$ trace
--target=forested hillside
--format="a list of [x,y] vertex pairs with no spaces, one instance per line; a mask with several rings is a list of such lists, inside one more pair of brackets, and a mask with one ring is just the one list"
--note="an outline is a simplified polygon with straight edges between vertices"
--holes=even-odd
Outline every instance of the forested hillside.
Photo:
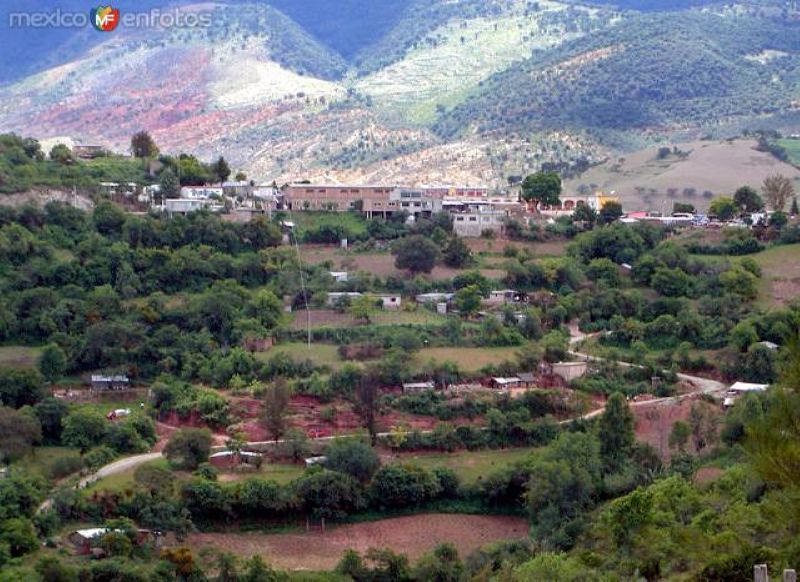
[[796,97],[797,63],[794,55],[800,47],[800,28],[795,24],[768,19],[688,12],[671,14],[632,15],[617,25],[534,56],[497,75],[484,85],[481,94],[444,116],[436,126],[443,136],[451,136],[472,128],[482,132],[501,131],[507,132],[540,130],[544,128],[591,128],[601,137],[603,130],[662,128],[724,124],[772,114],[787,109]]

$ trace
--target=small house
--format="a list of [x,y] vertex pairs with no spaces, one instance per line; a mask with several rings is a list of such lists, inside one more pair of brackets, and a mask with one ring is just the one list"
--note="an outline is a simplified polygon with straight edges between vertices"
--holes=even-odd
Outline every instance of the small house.
[[401,305],[401,295],[379,295],[374,298],[381,303],[381,307],[386,310],[395,310],[400,309]]
[[[77,555],[86,555],[91,554],[104,535],[111,533],[125,533],[120,529],[111,529],[103,527],[92,528],[77,530],[67,535],[67,539],[72,545]],[[135,545],[141,546],[149,542],[154,542],[159,545],[159,534],[146,529],[138,529],[136,533]]]
[[520,381],[520,387],[527,388],[531,388],[536,387],[536,376],[533,372],[518,373],[518,377]]
[[522,380],[518,377],[496,377],[491,379],[491,384],[492,388],[496,390],[507,391],[521,387]]
[[428,382],[408,383],[404,383],[402,386],[404,395],[405,394],[419,393],[427,391],[435,390],[435,383],[432,381],[426,381]]
[[124,375],[113,375],[109,376],[103,375],[91,375],[91,389],[97,391],[103,391],[124,390],[128,388],[130,383],[129,378]]
[[739,395],[744,393],[753,392],[762,392],[766,391],[769,386],[768,384],[764,384],[741,382],[736,382],[728,389],[728,393],[732,395]]
[[524,293],[520,293],[514,290],[508,289],[490,291],[489,295],[483,302],[484,304],[492,306],[519,303],[526,301],[527,297]]
[[241,451],[237,453],[233,451],[220,451],[209,456],[209,462],[212,466],[219,467],[231,467],[241,465],[248,465],[257,466],[260,462],[263,454],[249,451]]
[[105,417],[109,420],[114,420],[118,418],[123,418],[131,415],[131,408],[125,408],[123,409],[116,409],[109,412]]
[[453,299],[454,295],[453,293],[439,293],[435,292],[433,293],[427,293],[416,295],[415,299],[418,304],[428,304],[449,303]]
[[337,283],[346,282],[348,281],[348,271],[330,271],[329,274]]

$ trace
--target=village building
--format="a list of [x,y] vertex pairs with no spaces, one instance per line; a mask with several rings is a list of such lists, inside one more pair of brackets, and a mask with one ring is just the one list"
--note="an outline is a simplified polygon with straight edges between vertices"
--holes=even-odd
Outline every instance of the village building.
[[541,214],[552,217],[563,216],[571,216],[575,209],[581,206],[587,206],[596,211],[601,210],[606,203],[613,202],[619,203],[619,199],[614,192],[607,194],[600,192],[587,195],[564,195],[560,196],[560,204],[550,206],[540,205],[538,209]]
[[346,212],[350,210],[360,210],[377,202],[388,204],[390,194],[395,186],[369,185],[336,185],[292,184],[284,187],[283,192],[286,205],[289,210],[300,211],[317,211]]
[[77,157],[83,159],[91,159],[104,156],[108,154],[108,150],[102,145],[86,144],[77,144],[72,147],[72,153]]
[[435,383],[432,381],[426,381],[428,382],[405,383],[402,385],[403,393],[408,394],[419,393],[427,391],[435,390]]
[[358,292],[329,292],[326,296],[326,305],[329,307],[335,307],[341,304],[342,302],[351,300],[362,296],[362,293]]
[[395,310],[400,309],[402,300],[400,295],[369,295],[381,303],[381,307],[386,310]]
[[167,212],[170,216],[174,214],[182,214],[184,215],[202,210],[206,210],[217,213],[222,212],[226,207],[222,204],[216,204],[211,199],[205,198],[182,198],[178,199],[170,199],[164,200],[162,209]]
[[329,275],[338,283],[347,282],[348,280],[348,271],[329,271]]
[[491,379],[491,387],[496,390],[504,391],[508,391],[519,388],[521,387],[522,381],[519,377],[495,377]]
[[560,362],[551,364],[550,369],[551,373],[562,378],[568,382],[584,376],[587,372],[588,368],[588,363],[585,361],[577,361],[573,362]]
[[483,300],[483,304],[489,306],[495,306],[518,303],[522,303],[527,301],[527,295],[511,289],[504,289],[502,290],[494,290],[490,291],[489,296]]
[[181,199],[196,200],[206,200],[213,198],[222,199],[224,195],[223,187],[207,186],[186,186],[181,187],[180,194]]
[[233,452],[235,451],[221,451],[209,455],[209,462],[212,466],[220,468],[228,468],[242,465],[255,466],[259,465],[263,458],[262,454],[257,452],[245,451]]
[[432,304],[447,303],[453,300],[454,294],[452,293],[447,293],[433,292],[431,293],[426,293],[415,295],[415,301],[419,304]]
[[124,390],[129,388],[130,384],[129,378],[124,375],[91,375],[91,389],[97,391],[103,391]]

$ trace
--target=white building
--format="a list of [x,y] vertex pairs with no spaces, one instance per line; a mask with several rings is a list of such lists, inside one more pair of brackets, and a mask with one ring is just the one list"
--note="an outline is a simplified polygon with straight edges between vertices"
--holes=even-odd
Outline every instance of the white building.
[[224,194],[223,187],[199,186],[185,186],[181,188],[181,199],[198,200],[207,200],[210,198],[222,198]]

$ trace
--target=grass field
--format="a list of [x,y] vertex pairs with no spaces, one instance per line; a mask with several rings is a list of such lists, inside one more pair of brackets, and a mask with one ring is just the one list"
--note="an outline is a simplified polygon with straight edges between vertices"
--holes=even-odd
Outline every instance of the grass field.
[[783,305],[800,296],[800,244],[773,247],[760,253],[751,256],[762,267],[762,278],[760,284],[758,303],[765,306]]
[[265,361],[271,358],[278,353],[284,353],[296,360],[300,360],[311,359],[316,366],[327,365],[335,368],[345,363],[338,357],[337,346],[329,344],[312,343],[310,351],[308,345],[303,342],[292,343],[280,344],[268,352],[260,353],[256,354],[256,358]]
[[[443,324],[446,320],[446,316],[440,315],[426,309],[421,309],[411,312],[402,310],[394,311],[387,311],[376,309],[370,314],[370,325],[416,325]],[[311,329],[326,328],[334,328],[351,327],[365,324],[356,320],[348,313],[341,313],[334,310],[326,309],[322,310],[310,310]],[[308,319],[305,311],[298,311],[292,314],[293,319],[291,325],[293,329],[306,329]]]
[[426,348],[419,351],[415,357],[415,361],[421,364],[433,360],[440,362],[447,361],[455,363],[463,370],[467,372],[476,372],[488,365],[496,365],[508,360],[515,360],[517,354],[523,346],[513,346],[511,347],[487,348],[441,347]]
[[366,233],[367,229],[367,223],[365,219],[358,215],[350,212],[311,212],[306,211],[293,213],[292,218],[296,225],[296,232],[298,239],[302,239],[306,232],[325,226],[343,227],[352,236],[358,236]]
[[790,163],[800,167],[800,140],[796,139],[782,139],[777,141],[777,144],[784,148],[789,156]]
[[78,449],[69,447],[64,447],[48,446],[46,447],[36,447],[33,452],[21,460],[17,462],[17,465],[24,466],[25,470],[38,475],[48,476],[50,466],[58,459],[66,456],[78,454]]
[[32,368],[37,366],[41,352],[41,348],[36,347],[18,346],[2,346],[0,349],[0,367],[11,368]]
[[478,451],[469,451],[447,454],[414,454],[402,455],[398,461],[413,463],[428,469],[433,469],[437,467],[445,467],[454,471],[463,484],[473,484],[485,478],[495,472],[527,458],[536,449],[530,448],[517,448],[513,449]]

